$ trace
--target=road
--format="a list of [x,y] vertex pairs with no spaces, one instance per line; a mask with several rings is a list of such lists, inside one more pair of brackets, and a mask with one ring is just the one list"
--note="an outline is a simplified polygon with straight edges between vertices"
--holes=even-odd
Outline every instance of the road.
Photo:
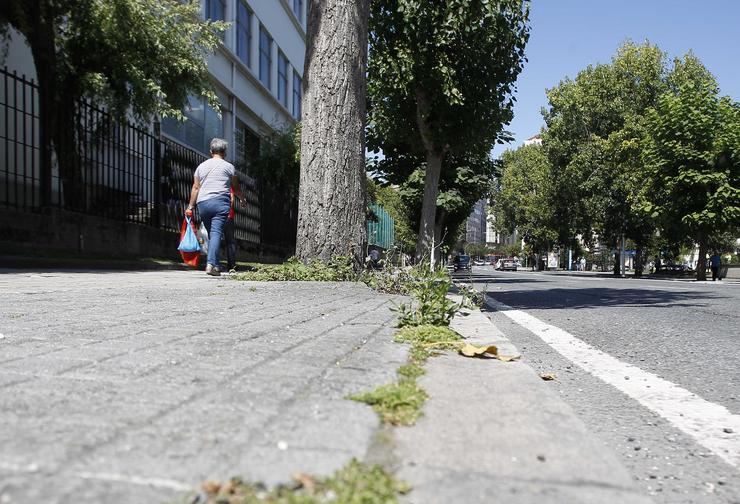
[[550,383],[608,448],[618,454],[638,483],[656,503],[740,503],[740,293],[740,284],[604,278],[585,273],[580,276],[532,272],[496,272],[490,267],[476,267],[471,278],[479,290],[486,290],[491,320],[515,343],[526,361],[540,373],[555,373],[556,379]]

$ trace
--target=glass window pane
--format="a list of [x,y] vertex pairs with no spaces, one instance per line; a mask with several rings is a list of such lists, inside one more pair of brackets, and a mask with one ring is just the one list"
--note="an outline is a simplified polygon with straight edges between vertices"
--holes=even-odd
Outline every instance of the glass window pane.
[[211,139],[216,138],[223,138],[224,133],[223,116],[219,117],[218,112],[209,106],[206,106],[204,136],[203,141],[204,151],[208,151]]
[[272,40],[262,25],[260,28],[260,68],[259,70],[260,80],[268,89],[271,88],[271,58]]
[[287,107],[287,84],[288,64],[287,59],[283,53],[279,51],[278,56],[278,99],[283,105]]
[[297,72],[293,71],[293,115],[295,118],[300,120],[301,114],[302,80]]
[[251,13],[243,1],[239,1],[237,13],[237,55],[247,66],[251,67],[251,59],[250,55],[251,51]]

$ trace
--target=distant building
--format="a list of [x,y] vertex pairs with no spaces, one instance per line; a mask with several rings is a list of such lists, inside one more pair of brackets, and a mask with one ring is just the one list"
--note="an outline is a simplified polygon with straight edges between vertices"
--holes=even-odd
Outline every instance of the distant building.
[[494,214],[493,214],[489,216],[488,215],[486,231],[486,244],[491,247],[506,245],[511,245],[519,242],[516,230],[511,234],[504,234],[497,231],[495,227],[495,221],[496,219]]
[[485,243],[486,233],[486,200],[482,199],[475,203],[473,210],[466,223],[466,243]]
[[524,143],[525,146],[534,145],[542,145],[542,139],[540,134],[537,134],[525,140]]

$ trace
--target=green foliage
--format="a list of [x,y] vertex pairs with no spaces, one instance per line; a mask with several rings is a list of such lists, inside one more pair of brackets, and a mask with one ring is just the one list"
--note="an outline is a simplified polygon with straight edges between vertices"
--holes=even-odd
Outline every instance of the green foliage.
[[582,235],[587,243],[597,236],[600,242],[614,246],[623,232],[639,244],[646,242],[653,231],[646,214],[641,210],[642,186],[646,175],[640,155],[645,111],[656,103],[658,96],[667,89],[666,56],[657,47],[648,43],[640,45],[627,42],[620,48],[610,64],[591,66],[580,72],[574,80],[567,79],[548,91],[549,108],[543,112],[547,128],[543,135],[543,147],[551,167],[547,177],[550,186],[547,200],[549,237],[562,245],[572,245],[576,235]]
[[394,425],[412,425],[421,416],[421,409],[428,396],[425,391],[418,386],[414,379],[403,379],[398,382],[387,384],[368,392],[348,396],[349,399],[365,403],[371,405],[384,422]]
[[[493,197],[493,212],[496,217],[495,225],[500,232],[510,234],[516,230],[535,251],[544,251],[549,249],[552,244],[559,239],[559,225],[555,217],[554,206],[557,199],[556,188],[551,182],[552,167],[542,147],[537,145],[529,145],[505,152],[502,157],[502,173],[496,190]],[[499,250],[508,257],[510,251]]]
[[472,257],[483,257],[489,253],[490,249],[483,243],[465,243],[464,248],[465,252]]
[[[439,228],[445,228],[452,244],[455,240],[457,227],[470,210],[467,187],[457,191],[463,184],[453,183],[437,198],[437,191],[443,184],[434,176],[424,182],[425,163],[442,163],[442,174],[475,163],[471,173],[459,174],[460,182],[472,181],[472,175],[483,174],[479,160],[486,158],[494,143],[510,138],[503,128],[512,118],[513,84],[524,63],[524,47],[528,39],[529,2],[525,0],[450,0],[443,2],[420,2],[416,0],[379,0],[372,3],[370,22],[370,48],[368,78],[369,115],[368,148],[373,151],[383,150],[382,172],[394,175],[396,185],[409,182],[407,201],[418,200],[416,220],[426,235],[418,237],[418,250],[428,253],[429,230],[437,228],[438,237],[446,233]],[[435,204],[449,207],[435,218]],[[424,184],[429,184],[429,191],[424,191]],[[456,158],[447,163],[448,156]],[[452,180],[459,179],[453,172]]]
[[432,347],[436,349],[452,349],[456,348],[456,342],[461,340],[461,336],[448,327],[429,325],[418,325],[416,326],[410,326],[402,327],[394,337],[394,341],[401,343],[411,343],[414,345],[420,345],[424,347]]
[[428,325],[441,326],[448,326],[459,307],[455,302],[449,299],[447,295],[452,285],[452,281],[447,273],[443,271],[438,271],[433,273],[429,273],[422,277],[418,277],[410,282],[409,292],[413,299],[413,303],[400,303],[396,309],[399,314],[399,327]]
[[280,189],[289,197],[296,197],[298,193],[300,174],[300,138],[301,130],[300,123],[289,128],[260,137],[260,150],[249,163],[248,168],[249,173],[264,183]]
[[[684,62],[678,62],[675,71],[684,81],[675,89],[662,95],[656,106],[648,112],[645,142],[644,159],[651,176],[650,181],[645,190],[649,195],[645,208],[666,227],[679,227],[684,235],[692,237],[701,243],[706,241],[712,232],[721,232],[740,223],[740,106],[726,97],[720,99],[714,79],[708,79],[706,72],[696,71],[698,63],[689,59]],[[684,68],[690,65],[698,75],[694,80],[689,79],[692,70]]]
[[[182,117],[181,111],[191,93],[206,96],[217,111],[219,106],[210,84],[205,57],[215,49],[227,24],[201,20],[200,1],[150,0],[44,0],[29,2],[22,0],[7,0],[0,10],[0,25],[9,24],[23,33],[29,42],[39,71],[39,80],[42,87],[51,86],[61,99],[68,101],[87,95],[106,104],[115,115],[123,118],[129,110],[142,122],[150,121],[152,115]],[[45,34],[53,35],[48,43]]]
[[353,263],[350,258],[338,256],[327,263],[317,259],[313,259],[305,264],[296,258],[292,258],[282,264],[276,265],[264,264],[256,265],[252,271],[241,272],[231,275],[230,278],[241,281],[329,281],[333,282],[348,281],[356,281],[358,277],[353,268]]
[[[448,155],[444,161],[438,189],[436,212],[436,220],[440,238],[444,237],[443,245],[447,250],[451,249],[459,234],[458,230],[464,223],[476,202],[489,196],[492,187],[491,180],[497,174],[498,166],[488,157],[488,153],[477,155],[471,154],[463,156]],[[398,185],[398,193],[405,208],[411,229],[418,229],[420,221],[424,194],[424,164],[420,158],[410,157],[393,158],[387,157],[372,164],[372,170],[393,184]]]
[[[511,120],[513,83],[524,63],[524,47],[528,39],[528,3],[520,0],[449,0],[445,2],[420,2],[416,0],[380,0],[372,3],[370,23],[370,50],[368,92],[371,103],[369,145],[371,149],[382,148],[385,154],[414,152],[423,154],[425,142],[443,150],[447,144],[450,152],[465,153],[472,149],[483,147],[487,150],[501,133],[501,126]],[[425,131],[420,130],[417,120],[425,125]]]
[[411,491],[409,486],[396,480],[379,465],[368,465],[353,459],[329,477],[317,478],[304,475],[294,483],[279,485],[273,489],[268,489],[264,484],[247,482],[240,478],[232,478],[230,482],[220,485],[210,483],[205,485],[209,491],[203,504],[256,504],[260,503],[273,504],[326,504],[330,503],[363,504],[384,504],[397,503],[399,495]]
[[414,249],[417,236],[414,230],[414,224],[411,219],[412,212],[406,203],[402,198],[397,188],[389,185],[384,185],[369,177],[367,181],[368,197],[369,201],[379,204],[383,207],[394,220],[395,232],[395,242],[401,251],[409,252]]

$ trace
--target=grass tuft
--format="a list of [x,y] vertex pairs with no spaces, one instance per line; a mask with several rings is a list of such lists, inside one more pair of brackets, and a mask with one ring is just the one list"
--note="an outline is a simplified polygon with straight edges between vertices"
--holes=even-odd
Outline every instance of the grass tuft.
[[204,499],[198,498],[195,502],[206,504],[324,504],[332,503],[355,504],[390,504],[398,502],[398,496],[411,490],[409,486],[396,480],[378,465],[367,465],[353,459],[328,478],[316,478],[303,474],[296,475],[295,483],[280,485],[271,490],[261,483],[246,482],[240,478],[234,478],[224,484],[209,482],[203,484]]
[[403,379],[398,382],[383,385],[371,391],[348,396],[349,399],[365,403],[371,405],[384,422],[394,425],[413,425],[420,416],[422,407],[428,396],[425,391],[418,386],[414,379]]

